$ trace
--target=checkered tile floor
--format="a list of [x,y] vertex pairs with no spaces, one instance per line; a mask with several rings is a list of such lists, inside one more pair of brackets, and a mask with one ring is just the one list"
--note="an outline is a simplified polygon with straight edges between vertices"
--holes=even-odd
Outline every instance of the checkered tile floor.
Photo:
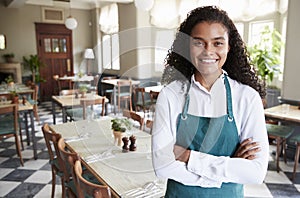
[[[51,102],[44,102],[39,106],[40,124],[35,121],[35,127],[38,145],[38,160],[33,159],[32,145],[27,146],[25,134],[23,138],[25,150],[21,152],[25,162],[24,167],[20,166],[19,158],[16,154],[15,149],[14,139],[11,138],[0,140],[0,197],[37,197],[35,198],[41,197],[46,198],[51,196],[51,168],[48,162],[48,155],[41,130],[42,123],[47,123],[52,124],[51,106]],[[261,198],[274,197],[274,198],[281,197],[300,197],[300,167],[298,168],[299,172],[294,183],[288,178],[291,178],[293,167],[293,161],[288,161],[288,163],[281,162],[280,165],[281,171],[277,174],[274,159],[274,155],[270,154],[269,163],[269,169],[264,183],[259,185],[245,185],[245,198],[251,198],[257,197]],[[59,179],[56,179],[56,197],[61,197],[61,187]],[[58,123],[62,123],[61,114],[59,114],[56,121]],[[270,146],[271,150],[275,150],[273,146]]]

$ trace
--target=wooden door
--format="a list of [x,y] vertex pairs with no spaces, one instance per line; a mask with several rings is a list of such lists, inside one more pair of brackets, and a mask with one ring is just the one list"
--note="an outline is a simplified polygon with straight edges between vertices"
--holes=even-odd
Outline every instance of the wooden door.
[[74,75],[73,68],[72,35],[72,31],[66,28],[64,24],[55,24],[35,23],[36,32],[37,46],[38,51],[38,55],[45,64],[45,66],[40,69],[41,76],[47,81],[40,84],[40,101],[46,101],[51,100],[51,96],[55,94],[57,87],[56,82],[53,78],[54,75],[64,76],[65,75],[71,76]]

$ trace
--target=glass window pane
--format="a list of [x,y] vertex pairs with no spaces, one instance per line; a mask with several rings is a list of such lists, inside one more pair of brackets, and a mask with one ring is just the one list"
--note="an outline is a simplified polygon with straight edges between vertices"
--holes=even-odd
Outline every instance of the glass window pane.
[[44,45],[45,47],[44,51],[47,52],[51,52],[51,39],[49,38],[45,38],[44,41]]
[[250,29],[249,42],[249,46],[255,46],[253,45],[258,44],[261,39],[261,33],[265,28],[267,25],[271,31],[274,29],[274,23],[273,21],[269,21],[267,22],[254,22],[250,24]]
[[66,43],[66,39],[62,38],[64,39],[60,39],[60,52],[66,53],[67,51]]
[[119,38],[118,34],[113,34],[112,37],[112,69],[116,70],[120,70],[120,66],[119,51]]
[[0,37],[0,50],[2,50],[6,48],[6,46],[5,35],[1,34]]
[[52,39],[52,52],[55,53],[55,52],[58,53],[59,51],[59,40],[57,39]]
[[103,68],[106,69],[111,69],[111,48],[110,39],[110,35],[104,35],[102,38],[102,45],[103,49],[102,50],[103,54],[102,59],[103,57]]

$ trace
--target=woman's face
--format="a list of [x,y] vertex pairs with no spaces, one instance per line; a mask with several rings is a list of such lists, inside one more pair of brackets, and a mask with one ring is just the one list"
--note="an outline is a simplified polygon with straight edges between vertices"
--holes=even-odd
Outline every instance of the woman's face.
[[194,26],[191,33],[190,42],[190,54],[191,60],[193,64],[197,70],[202,75],[210,75],[214,74],[218,75],[222,73],[221,69],[225,62],[230,48],[229,45],[229,41],[227,29],[220,23],[213,23],[201,22]]

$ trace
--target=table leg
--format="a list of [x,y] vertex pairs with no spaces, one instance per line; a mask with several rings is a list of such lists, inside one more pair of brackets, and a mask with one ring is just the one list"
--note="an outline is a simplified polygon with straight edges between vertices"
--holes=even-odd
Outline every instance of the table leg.
[[64,107],[62,107],[62,115],[63,123],[66,123],[67,121],[66,108]]
[[30,117],[32,134],[33,150],[34,158],[36,161],[37,157],[37,145],[35,133],[34,117],[34,112],[32,111],[30,111]]
[[116,109],[117,103],[116,99],[117,101],[116,91],[117,93],[117,86],[114,86],[113,90],[114,104],[114,114],[116,114]]
[[55,103],[52,99],[52,109],[53,123],[55,126],[56,122],[56,117],[55,112],[56,114],[55,109]]
[[28,147],[30,144],[30,137],[28,127],[28,119],[26,111],[24,114],[25,124],[26,131],[27,143]]

